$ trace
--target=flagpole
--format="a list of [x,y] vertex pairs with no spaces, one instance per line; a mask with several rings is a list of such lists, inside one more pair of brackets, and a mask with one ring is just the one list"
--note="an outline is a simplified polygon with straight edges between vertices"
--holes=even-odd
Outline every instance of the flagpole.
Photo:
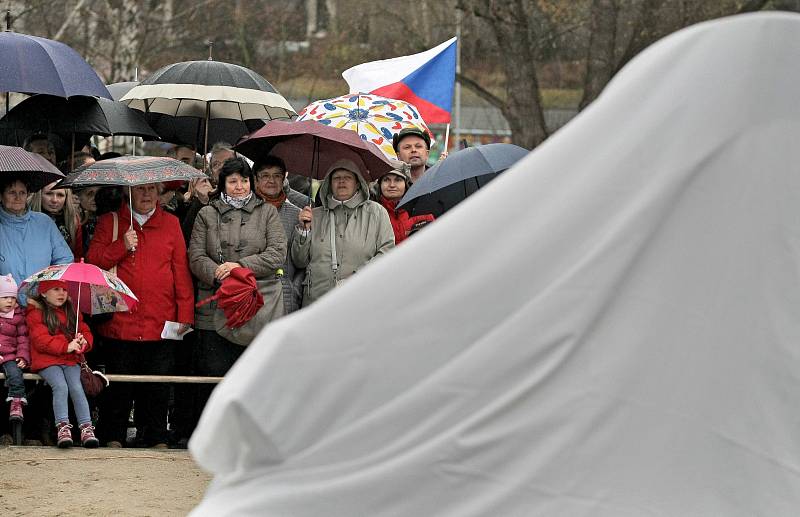
[[446,131],[444,143],[444,147],[442,152],[447,152],[448,150],[448,145],[450,129],[450,123],[447,123],[446,127]]
[[[461,86],[460,81],[456,81],[455,86],[455,117],[454,138],[457,143],[459,140],[461,129]],[[456,76],[460,75],[461,71],[461,51],[460,46],[461,32],[462,14],[461,10],[457,10],[456,17],[457,24],[456,25]],[[445,147],[445,151],[447,151],[447,147]]]

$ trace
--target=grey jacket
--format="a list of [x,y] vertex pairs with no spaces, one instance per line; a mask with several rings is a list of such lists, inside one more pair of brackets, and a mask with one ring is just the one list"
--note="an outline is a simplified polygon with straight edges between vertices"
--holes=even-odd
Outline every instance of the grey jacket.
[[[283,285],[283,299],[286,315],[299,309],[302,305],[303,283],[305,276],[305,270],[301,268],[296,268],[294,263],[289,257],[288,253],[283,267],[284,271],[281,281]],[[301,210],[287,199],[278,210],[285,233],[289,240],[288,245],[290,248],[294,235],[294,228],[298,222],[298,215]]]
[[[284,266],[287,252],[287,241],[279,215],[274,206],[266,203],[255,195],[242,209],[236,209],[217,198],[201,209],[194,224],[188,253],[190,268],[198,280],[198,301],[213,295],[221,283],[215,280],[214,273],[218,265],[225,261],[236,262],[253,271],[265,304],[271,312],[270,321],[284,314],[282,284],[275,272]],[[214,322],[215,302],[196,308],[195,324],[198,329],[216,330]]]
[[[394,247],[394,236],[387,212],[380,204],[370,200],[367,182],[359,175],[359,186],[355,196],[344,203],[337,201],[330,195],[332,174],[328,174],[320,188],[321,206],[314,208],[310,233],[306,234],[299,226],[295,227],[290,256],[297,267],[306,269],[303,303],[305,307],[335,287],[337,281],[345,280],[372,259]],[[335,238],[338,267],[336,279],[332,268],[330,231],[331,221],[335,218]]]

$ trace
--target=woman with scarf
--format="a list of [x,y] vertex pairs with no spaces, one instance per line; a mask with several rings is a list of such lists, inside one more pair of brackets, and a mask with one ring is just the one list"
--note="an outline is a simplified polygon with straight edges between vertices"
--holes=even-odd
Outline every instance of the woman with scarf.
[[397,205],[411,185],[410,165],[397,160],[390,160],[394,167],[392,171],[380,177],[375,186],[375,199],[387,210],[395,237],[395,244],[398,245],[412,233],[419,230],[426,224],[434,220],[434,215],[426,214],[412,217],[406,209],[397,209]]
[[[287,241],[279,214],[273,205],[265,202],[254,193],[255,181],[252,170],[244,159],[236,157],[225,161],[219,174],[219,194],[200,210],[194,224],[189,247],[189,259],[191,270],[197,279],[198,302],[212,296],[235,268],[247,268],[253,272],[265,304],[242,330],[250,331],[248,336],[229,330],[214,301],[198,307],[195,313],[196,340],[194,361],[197,375],[220,376],[226,373],[243,351],[260,326],[283,315],[284,307],[280,276],[287,252]],[[200,390],[199,403],[204,404],[212,390]]]
[[30,207],[33,211],[47,214],[54,222],[72,251],[76,261],[83,257],[82,241],[82,230],[80,216],[74,203],[70,189],[53,189],[57,182],[53,182],[32,196]]

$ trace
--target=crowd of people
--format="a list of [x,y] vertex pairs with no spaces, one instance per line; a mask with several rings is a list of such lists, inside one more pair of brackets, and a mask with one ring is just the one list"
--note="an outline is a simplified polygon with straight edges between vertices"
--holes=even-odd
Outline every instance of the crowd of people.
[[[205,178],[184,182],[139,185],[124,191],[119,187],[90,187],[72,191],[50,184],[35,193],[24,174],[0,179],[0,313],[0,359],[6,379],[9,422],[22,422],[27,443],[68,447],[79,441],[84,447],[185,447],[214,385],[114,382],[95,399],[87,398],[81,387],[78,368],[82,358],[109,374],[224,376],[259,331],[270,322],[312,303],[434,219],[431,215],[414,217],[396,206],[411,184],[425,172],[431,140],[424,131],[404,128],[392,141],[399,160],[392,161],[393,169],[371,185],[362,164],[345,158],[332,164],[321,183],[290,173],[277,155],[252,163],[237,154],[230,144],[219,142],[211,148]],[[63,282],[40,282],[34,297],[17,290],[25,278],[47,267],[82,260],[114,273],[133,290],[139,301],[130,311],[94,315],[77,313]],[[246,323],[233,327],[214,301],[205,304],[240,267],[252,274],[264,303]],[[88,146],[60,165],[65,172],[118,154],[101,155]],[[56,164],[55,148],[45,135],[33,135],[24,147]],[[191,146],[175,145],[168,155],[200,169],[205,161]],[[38,372],[47,384],[23,380],[23,371]],[[165,323],[177,323],[176,339],[164,338]],[[5,419],[0,419],[3,442],[12,442]],[[127,433],[133,423],[135,438]]]

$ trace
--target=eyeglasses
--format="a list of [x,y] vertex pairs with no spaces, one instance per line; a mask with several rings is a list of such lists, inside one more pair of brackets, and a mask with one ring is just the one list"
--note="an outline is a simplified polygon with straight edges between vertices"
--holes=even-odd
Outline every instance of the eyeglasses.
[[258,181],[272,180],[278,182],[282,182],[284,178],[284,174],[261,174],[256,177]]

